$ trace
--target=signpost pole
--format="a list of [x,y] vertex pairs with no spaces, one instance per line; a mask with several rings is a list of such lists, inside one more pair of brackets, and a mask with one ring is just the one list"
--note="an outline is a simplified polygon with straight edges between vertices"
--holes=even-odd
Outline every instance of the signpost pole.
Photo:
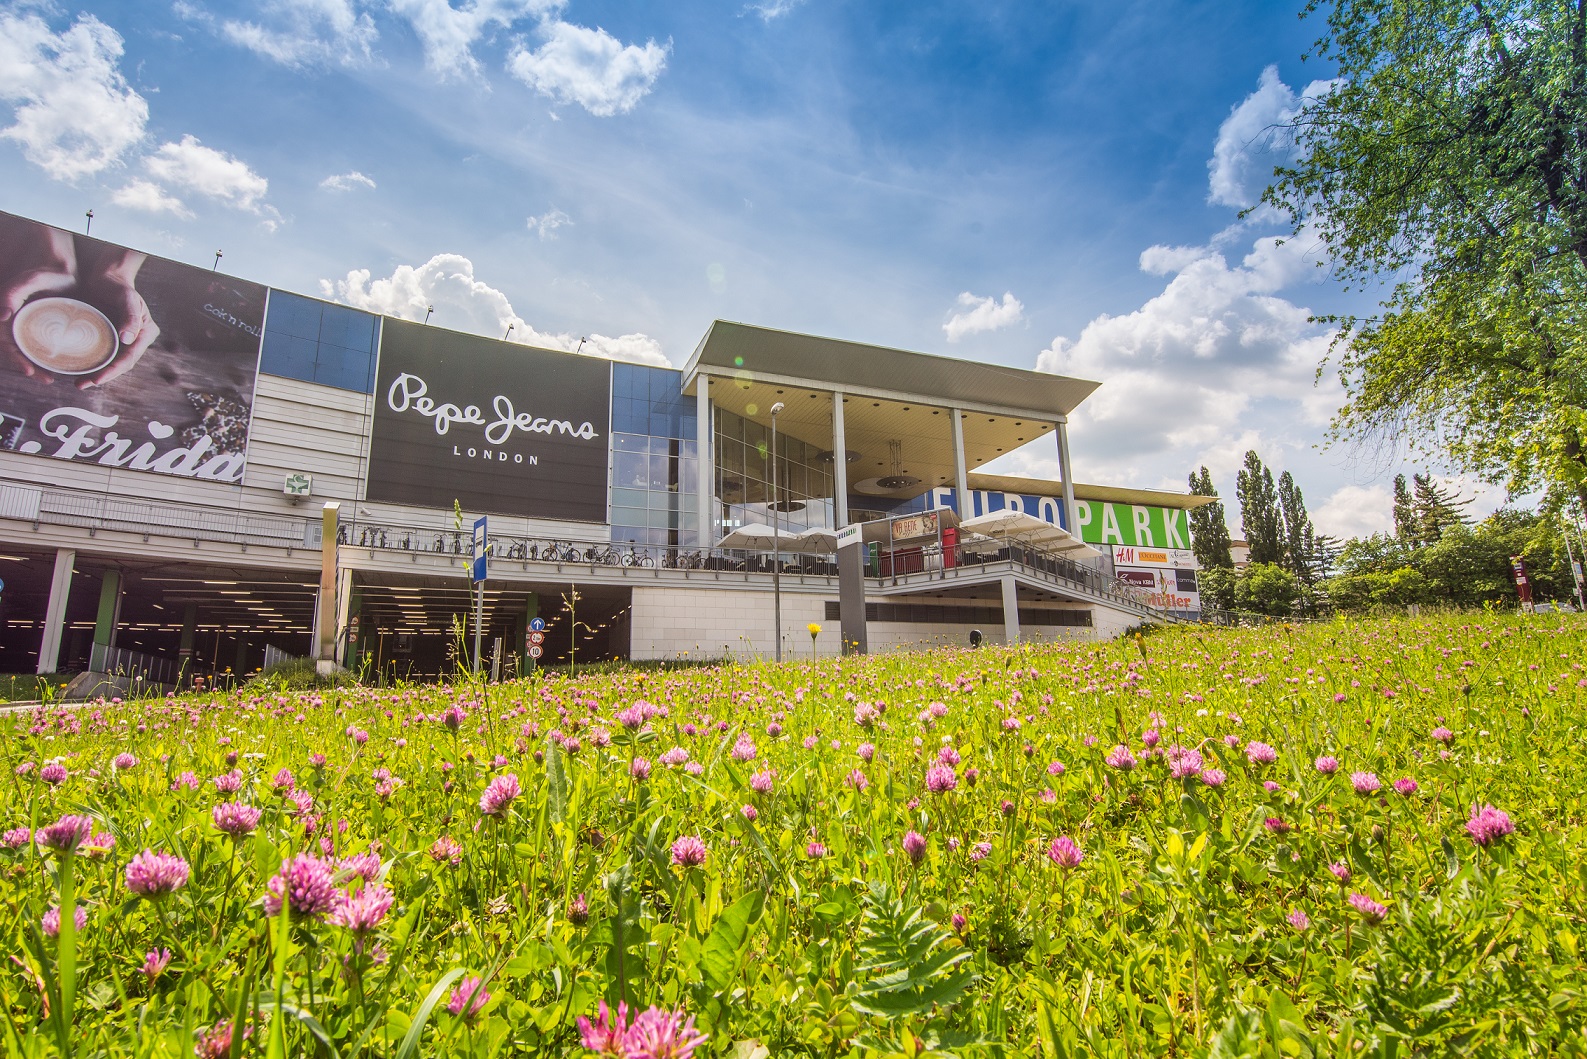
[[476,592],[475,606],[473,667],[476,674],[483,672],[482,646],[482,632],[484,593],[484,584],[488,571],[488,530],[486,517],[482,516],[475,521],[473,528],[470,573]]
[[476,600],[474,630],[474,668],[476,673],[483,672],[482,653],[482,629],[484,588],[482,581],[476,584]]
[[777,417],[785,405],[778,401],[770,408],[771,422],[771,476],[773,531],[774,636],[775,646],[775,659],[779,664],[782,660],[781,627],[780,555],[779,499],[777,493]]

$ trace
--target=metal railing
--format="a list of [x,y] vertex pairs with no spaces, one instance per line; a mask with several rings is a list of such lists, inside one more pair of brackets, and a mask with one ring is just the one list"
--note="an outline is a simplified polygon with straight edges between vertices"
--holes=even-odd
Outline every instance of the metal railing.
[[89,671],[115,677],[127,677],[136,684],[153,685],[176,685],[181,675],[181,663],[169,659],[161,658],[128,649],[113,648],[95,641],[90,652]]
[[[0,515],[41,523],[123,531],[153,536],[291,548],[319,549],[322,521],[80,493],[12,483],[0,484]],[[570,538],[562,535],[493,535],[489,551],[493,561],[568,566],[771,574],[773,559],[769,552]],[[867,571],[874,581],[898,583],[898,576],[930,571],[946,576],[945,570],[1008,561],[1062,583],[1081,594],[1169,620],[1177,617],[1145,602],[1146,591],[1122,585],[1098,570],[1057,554],[1009,540],[1004,548],[982,553],[961,544],[952,550],[952,562],[944,563],[941,550],[927,557],[920,549],[896,549],[888,555],[889,571]],[[429,553],[467,559],[471,540],[467,531],[354,518],[340,522],[337,544],[377,552]],[[782,573],[810,577],[837,578],[834,554],[784,553],[780,557]],[[921,565],[909,570],[910,556],[920,557]]]
[[87,528],[91,534],[101,529],[155,536],[265,546],[318,549],[321,542],[321,522],[317,519],[259,514],[241,510],[230,510],[77,492],[10,483],[0,484],[0,516],[46,524]]

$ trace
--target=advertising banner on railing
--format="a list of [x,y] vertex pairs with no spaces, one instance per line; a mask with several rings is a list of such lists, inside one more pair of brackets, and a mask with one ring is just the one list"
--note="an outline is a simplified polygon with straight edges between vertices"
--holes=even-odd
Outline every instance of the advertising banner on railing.
[[0,212],[0,449],[86,463],[224,482],[242,481],[267,288]]
[[1195,613],[1201,610],[1196,572],[1190,569],[1138,568],[1117,568],[1114,573],[1116,580],[1140,600],[1150,606],[1177,613]]
[[371,500],[447,509],[456,502],[465,511],[604,523],[607,515],[611,362],[604,359],[551,351],[388,319],[382,329],[372,432],[367,497]]

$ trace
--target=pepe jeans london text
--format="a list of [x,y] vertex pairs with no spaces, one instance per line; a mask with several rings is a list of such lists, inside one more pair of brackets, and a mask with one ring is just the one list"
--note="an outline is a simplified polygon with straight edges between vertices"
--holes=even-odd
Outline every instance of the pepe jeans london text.
[[487,420],[480,406],[437,402],[429,396],[426,382],[416,375],[404,373],[396,376],[388,390],[387,405],[394,412],[402,413],[410,410],[433,421],[436,433],[445,436],[454,424],[484,426],[484,440],[495,446],[504,445],[516,430],[528,433],[559,434],[589,440],[601,437],[587,420],[575,427],[570,421],[537,416],[530,412],[517,413],[511,399],[505,395],[497,395],[491,403],[495,419]]

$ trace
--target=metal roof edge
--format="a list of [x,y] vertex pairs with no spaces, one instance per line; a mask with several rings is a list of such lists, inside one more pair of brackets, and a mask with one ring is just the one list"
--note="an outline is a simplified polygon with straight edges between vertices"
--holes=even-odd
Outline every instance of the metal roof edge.
[[[1155,506],[1191,510],[1205,506],[1221,498],[1166,491],[1087,484],[1076,481],[1074,488],[1076,499]],[[969,486],[973,489],[992,490],[1030,495],[1058,497],[1062,495],[1062,483],[1058,481],[1019,476],[999,475],[970,470],[967,476]]]

